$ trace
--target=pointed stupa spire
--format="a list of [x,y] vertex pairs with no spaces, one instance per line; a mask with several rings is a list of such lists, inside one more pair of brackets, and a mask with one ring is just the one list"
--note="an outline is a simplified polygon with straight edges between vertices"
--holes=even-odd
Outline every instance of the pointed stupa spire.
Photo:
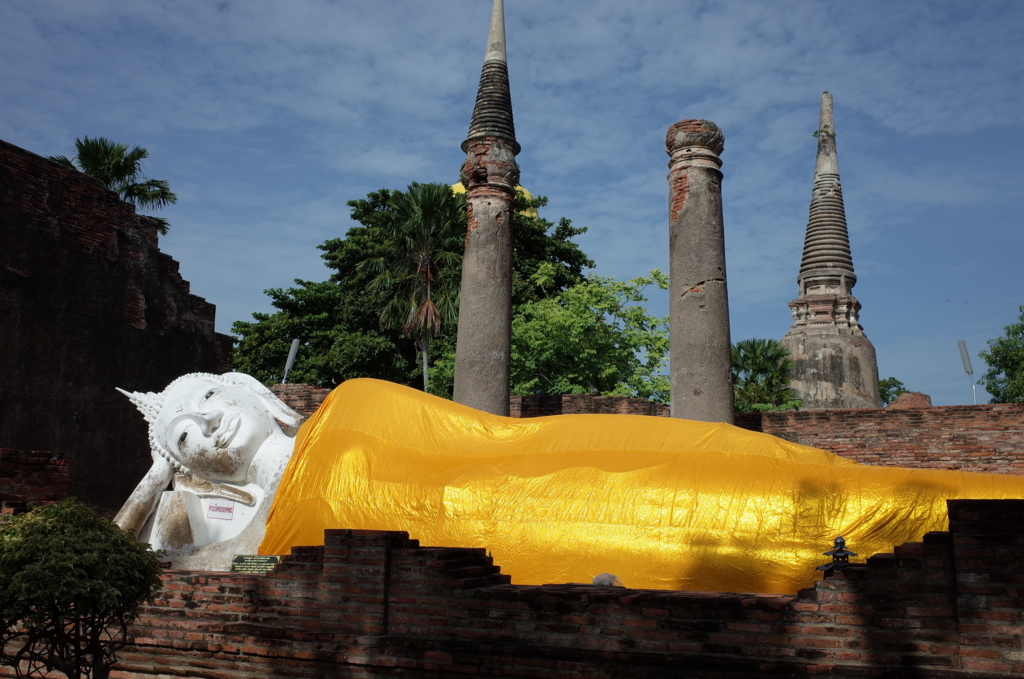
[[507,63],[507,59],[505,41],[505,28],[504,23],[503,0],[494,0],[487,49],[484,62],[495,60]]
[[854,272],[838,168],[832,98],[828,92],[822,92],[819,127],[815,134],[818,140],[813,190],[800,270],[798,277],[799,295],[789,305],[794,322],[781,343],[790,353],[793,364],[790,385],[803,401],[801,408],[807,410],[842,408],[880,408],[876,352],[858,320],[861,305],[851,292],[857,280]]
[[798,281],[801,295],[827,291],[848,294],[857,281],[853,266],[838,167],[835,129],[832,110],[832,97],[827,91],[822,94],[819,128],[815,134],[818,139],[814,184],[801,266]]
[[833,98],[826,90],[822,94],[818,131],[817,135],[818,141],[818,146],[815,170],[815,175],[828,174],[839,175],[836,151],[835,132],[833,113]]
[[473,140],[484,137],[498,138],[506,140],[511,143],[514,153],[518,153],[520,149],[515,137],[507,64],[503,4],[503,0],[494,0],[488,42],[475,106],[467,138],[461,147],[465,152]]

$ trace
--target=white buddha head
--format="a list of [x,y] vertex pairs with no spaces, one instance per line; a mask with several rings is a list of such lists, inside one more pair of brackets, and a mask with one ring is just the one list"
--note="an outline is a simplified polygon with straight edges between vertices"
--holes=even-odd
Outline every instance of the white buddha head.
[[281,430],[278,420],[291,429],[299,424],[301,417],[282,402],[265,386],[251,376],[241,373],[218,375],[207,373],[192,373],[174,380],[160,393],[123,392],[135,403],[149,423],[150,442],[154,452],[165,458],[181,473],[190,473],[209,481],[235,483],[245,483],[252,462],[265,442]]

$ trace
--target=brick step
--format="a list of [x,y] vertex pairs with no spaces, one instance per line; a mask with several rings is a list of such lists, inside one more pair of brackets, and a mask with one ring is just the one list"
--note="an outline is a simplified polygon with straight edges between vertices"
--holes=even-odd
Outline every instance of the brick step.
[[463,579],[467,578],[488,576],[498,574],[501,570],[500,566],[488,565],[479,565],[477,566],[471,566],[450,570],[446,569],[450,577],[457,579]]
[[952,545],[953,541],[952,534],[947,531],[932,531],[923,535],[923,541],[925,545]]
[[[252,679],[254,673],[249,669],[242,669],[241,662],[248,664],[254,662],[249,658],[239,657],[239,662],[225,661],[216,662],[216,667],[209,667],[213,663],[197,658],[191,653],[183,653],[175,657],[176,662],[163,664],[159,667],[160,674],[195,679]],[[129,672],[133,676],[155,676],[152,656],[146,653],[120,651],[113,674]],[[226,666],[229,662],[238,665],[238,669],[232,669]],[[162,650],[161,654],[167,654],[167,650]]]
[[439,569],[452,570],[469,567],[486,566],[493,565],[493,558],[485,555],[473,555],[462,558],[456,558],[440,559],[432,557],[424,557],[422,555],[414,554],[407,556],[394,559],[399,562],[406,564]]
[[306,566],[314,564],[322,566],[324,560],[322,554],[318,555],[285,555],[277,565],[275,570],[280,570],[284,568],[299,566]]
[[417,561],[418,565],[441,569],[448,571],[452,571],[467,568],[489,566],[493,565],[493,558],[485,556],[475,556],[475,557],[456,559],[435,560],[431,559]]
[[457,586],[462,589],[472,589],[502,585],[506,585],[511,584],[511,575],[503,574],[499,574],[492,575],[481,577],[470,578],[462,580],[456,580]]
[[[952,535],[945,531],[932,531],[925,534],[920,542],[909,542],[894,546],[892,553],[879,553],[869,556],[864,562],[851,564],[842,571],[833,573],[827,576],[826,580],[838,580],[851,579],[863,581],[879,578],[888,579],[892,577],[891,570],[919,570],[931,568],[919,560],[929,558],[934,559],[951,558]],[[814,588],[799,591],[801,599],[810,595]]]
[[295,557],[302,555],[320,555],[321,559],[325,548],[321,545],[317,546],[295,546],[291,547],[290,555],[285,555],[284,558]]
[[418,547],[416,548],[409,548],[395,549],[392,554],[397,557],[414,557],[420,560],[437,561],[445,561],[486,557],[486,548],[456,548],[434,547]]

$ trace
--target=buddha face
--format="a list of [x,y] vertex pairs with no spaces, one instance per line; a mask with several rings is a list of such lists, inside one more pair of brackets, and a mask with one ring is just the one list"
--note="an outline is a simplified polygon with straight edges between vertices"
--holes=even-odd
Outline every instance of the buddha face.
[[241,483],[245,482],[252,461],[261,447],[272,436],[276,424],[266,405],[259,396],[243,385],[229,384],[197,376],[173,386],[165,395],[164,405],[153,424],[153,431],[166,450],[183,465],[202,478],[212,481]]

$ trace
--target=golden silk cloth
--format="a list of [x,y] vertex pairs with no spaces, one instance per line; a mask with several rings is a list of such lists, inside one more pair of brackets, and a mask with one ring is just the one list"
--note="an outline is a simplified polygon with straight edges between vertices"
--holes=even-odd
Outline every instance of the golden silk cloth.
[[724,424],[630,415],[569,415],[524,419],[494,416],[393,383],[359,378],[342,383],[303,426],[272,506],[260,554],[286,554],[293,545],[321,545],[326,528],[404,530],[427,546],[486,547],[515,584],[589,582],[597,573],[612,572],[628,587],[712,591],[790,593],[812,584],[837,534],[862,558],[947,527],[947,498],[1024,498],[1024,477],[859,465],[827,452]]

